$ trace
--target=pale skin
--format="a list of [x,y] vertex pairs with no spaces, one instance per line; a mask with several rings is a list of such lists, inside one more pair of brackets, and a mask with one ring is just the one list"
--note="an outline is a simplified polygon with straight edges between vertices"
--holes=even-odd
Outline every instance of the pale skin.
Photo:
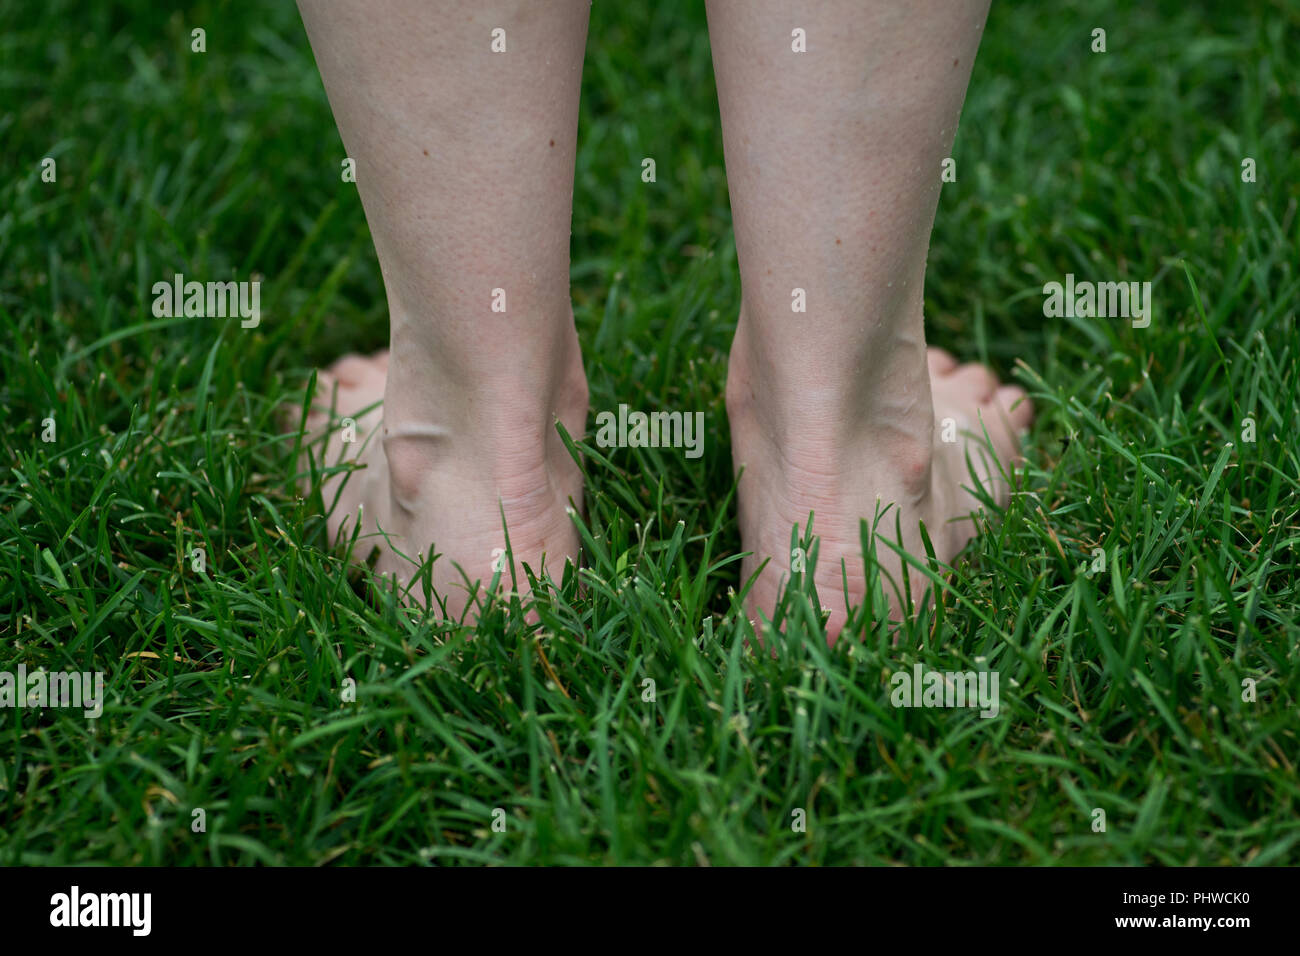
[[[828,0],[802,5],[783,0],[710,0],[707,6],[743,295],[727,383],[744,561],[742,581],[762,568],[747,600],[752,619],[770,615],[791,568],[790,532],[813,512],[820,553],[815,575],[833,640],[846,621],[844,578],[853,604],[866,590],[858,523],[890,505],[882,532],[900,517],[905,551],[924,558],[917,522],[924,522],[940,561],[951,562],[976,530],[967,455],[995,501],[1006,502],[1008,472],[1033,413],[1023,390],[925,345],[922,306],[925,262],[942,179],[988,7],[988,0]],[[311,430],[329,430],[331,399],[335,418],[383,402],[358,422],[359,443],[346,445],[332,432],[326,457],[357,456],[363,470],[329,479],[330,531],[350,535],[361,507],[363,533],[383,529],[377,569],[409,581],[414,568],[404,557],[437,551],[433,583],[457,615],[469,597],[453,561],[473,580],[489,581],[503,545],[502,511],[521,582],[523,561],[558,578],[565,561],[578,559],[578,541],[567,508],[581,508],[581,476],[555,432],[558,420],[575,436],[586,431],[587,388],[569,300],[569,247],[579,88],[589,4],[581,0],[548,3],[300,0],[300,7],[348,155],[357,160],[357,184],[381,265],[391,315],[391,350],[369,358],[346,356],[322,374]],[[899,557],[882,544],[876,552],[885,574],[899,582]],[[507,53],[491,52],[491,31],[505,29]],[[790,50],[795,26],[806,32],[807,53]],[[491,311],[494,289],[505,289],[506,312]],[[806,312],[791,311],[794,289],[804,289]],[[904,597],[886,584],[897,617]],[[915,598],[927,582],[912,574]]]

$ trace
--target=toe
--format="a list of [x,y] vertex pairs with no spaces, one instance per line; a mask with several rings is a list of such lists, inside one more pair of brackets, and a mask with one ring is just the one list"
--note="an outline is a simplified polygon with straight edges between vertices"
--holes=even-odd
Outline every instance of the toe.
[[317,374],[315,390],[308,406],[305,422],[306,431],[310,434],[319,434],[327,429],[338,385],[337,379],[328,371],[320,370]]
[[927,350],[927,362],[929,371],[932,377],[949,374],[957,365],[957,360],[952,354],[942,349],[932,347]]
[[[1025,461],[1021,452],[1021,435],[1029,420],[1025,413],[1029,403],[1022,390],[1015,386],[1005,386],[997,390],[994,397],[980,408],[979,415],[982,429],[987,431],[987,439],[996,458],[1003,470]],[[1012,410],[1019,397],[1021,403]]]
[[318,406],[314,406],[309,410],[305,420],[305,432],[309,435],[314,435],[322,433],[327,429],[329,421],[329,414]]
[[327,370],[318,370],[317,375],[315,389],[311,402],[311,412],[328,412],[334,402],[337,391],[340,383],[336,376]]
[[335,376],[342,387],[349,388],[364,384],[368,379],[379,371],[372,359],[355,354],[350,354],[342,357],[329,367],[329,372]]
[[981,404],[991,400],[1000,383],[998,377],[987,367],[974,362],[961,366],[946,376],[947,383],[969,391],[970,396]]
[[1024,389],[1016,385],[1004,385],[997,389],[993,400],[1004,409],[1011,424],[1018,430],[1028,429],[1034,418],[1034,411],[1033,406]]
[[341,415],[351,416],[370,413],[384,396],[387,374],[387,357],[385,352],[381,360],[378,356],[366,357],[355,355],[347,355],[335,362],[322,376],[331,374],[338,384],[337,412]]

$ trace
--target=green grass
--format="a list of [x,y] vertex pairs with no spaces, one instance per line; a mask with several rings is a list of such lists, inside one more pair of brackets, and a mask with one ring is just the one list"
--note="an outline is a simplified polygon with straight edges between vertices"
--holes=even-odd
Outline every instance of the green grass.
[[[0,309],[5,467],[0,475],[0,669],[104,670],[107,710],[94,724],[75,711],[0,710],[0,863],[584,863],[1300,863],[1297,452],[1300,149],[1300,10],[1295,3],[995,3],[954,151],[959,179],[943,189],[925,294],[931,341],[1025,383],[1040,408],[1020,494],[945,580],[943,606],[891,631],[877,609],[854,615],[852,636],[827,650],[809,594],[792,591],[772,657],[746,646],[723,383],[739,288],[702,4],[595,4],[587,57],[575,200],[572,289],[596,410],[617,406],[704,410],[706,454],[587,448],[586,587],[571,575],[536,602],[536,628],[507,600],[485,606],[478,631],[399,606],[325,549],[318,493],[301,499],[274,413],[319,362],[386,341],[384,292],[355,188],[339,181],[340,143],[294,7],[203,3],[162,16],[153,5],[50,2],[7,4],[0,16]],[[199,278],[263,277],[263,323],[152,318],[150,284],[177,271]],[[1154,281],[1153,324],[1043,318],[1041,287],[1067,274]],[[888,675],[918,662],[935,669],[997,668],[1002,714],[890,707]],[[207,28],[207,54],[189,53],[190,27]],[[658,184],[640,182],[641,157],[657,158]],[[1095,26],[1107,28],[1109,53],[1088,52]],[[1106,553],[1105,573],[1079,573],[1098,547]],[[1242,157],[1258,161],[1258,182],[1241,182]],[[40,181],[44,156],[57,159],[57,183]],[[193,546],[206,548],[207,572],[190,570]],[[1240,440],[1244,417],[1258,423],[1255,443]],[[42,442],[42,419],[54,417],[58,440]]]

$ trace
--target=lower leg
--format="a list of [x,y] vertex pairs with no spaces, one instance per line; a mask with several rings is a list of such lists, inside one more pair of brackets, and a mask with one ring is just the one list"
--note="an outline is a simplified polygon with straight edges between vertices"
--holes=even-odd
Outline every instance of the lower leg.
[[[708,8],[743,294],[727,387],[735,460],[742,472],[739,495],[742,542],[753,555],[744,567],[746,577],[770,558],[752,594],[754,608],[770,614],[791,564],[790,529],[813,513],[821,548],[816,577],[834,636],[845,620],[841,566],[847,575],[851,600],[860,600],[866,588],[857,522],[874,517],[877,501],[898,508],[906,551],[923,556],[917,522],[924,521],[942,561],[950,560],[972,535],[975,498],[960,487],[972,484],[963,459],[971,444],[936,441],[936,419],[953,418],[957,428],[989,429],[995,453],[1004,463],[1016,449],[1016,429],[1028,423],[1028,408],[1019,389],[1000,386],[988,370],[974,365],[956,369],[948,356],[926,351],[922,311],[925,262],[940,184],[988,5],[987,0],[920,0],[905,5],[871,0],[827,0],[794,12],[783,0],[709,0]],[[883,569],[899,580],[899,561],[882,545],[877,552]],[[794,52],[794,30],[802,30],[806,52]],[[893,537],[893,511],[880,526]],[[904,596],[892,594],[896,614]]]
[[339,493],[330,532],[350,534],[360,508],[364,533],[384,532],[392,541],[369,537],[360,550],[380,547],[377,570],[408,580],[416,570],[407,557],[438,552],[433,584],[457,612],[468,598],[452,563],[460,563],[471,581],[489,579],[505,545],[503,510],[521,582],[523,560],[540,573],[542,556],[553,573],[577,553],[577,539],[564,508],[581,501],[581,476],[554,431],[557,418],[575,435],[584,429],[588,394],[569,299],[569,242],[579,87],[589,5],[585,0],[560,0],[540,8],[509,2],[454,3],[425,0],[380,0],[365,4],[301,0],[300,8],[348,156],[356,161],[356,180],[383,274],[391,321],[391,347],[386,357],[344,359],[320,378],[326,389],[338,386],[337,415],[350,415],[383,397],[382,413],[361,422],[355,446],[330,441],[329,464],[340,455],[356,454],[365,470],[327,483],[326,503]]

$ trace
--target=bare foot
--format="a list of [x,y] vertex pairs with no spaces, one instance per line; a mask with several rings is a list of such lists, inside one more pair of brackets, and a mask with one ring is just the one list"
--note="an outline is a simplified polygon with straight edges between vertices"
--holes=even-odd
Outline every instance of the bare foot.
[[[499,570],[501,588],[511,588],[511,554],[520,592],[526,592],[525,562],[539,578],[544,568],[558,582],[566,560],[577,560],[578,537],[565,509],[581,506],[582,476],[549,425],[534,422],[528,427],[457,427],[455,414],[386,422],[382,410],[389,377],[389,352],[369,356],[347,355],[319,373],[315,398],[307,420],[308,438],[326,436],[314,445],[318,468],[352,462],[359,467],[330,475],[321,483],[330,541],[344,547],[360,524],[360,536],[351,554],[355,561],[367,561],[377,549],[374,571],[396,577],[413,602],[425,604],[431,599],[415,576],[431,552],[440,556],[433,565],[432,582],[450,617],[459,617],[479,584],[485,588]],[[585,418],[585,381],[570,391],[568,404],[580,403],[564,417]],[[389,409],[412,403],[389,397]],[[509,531],[509,553],[502,519]],[[497,389],[497,406],[505,403]],[[509,414],[495,417],[510,422]]]
[[[917,368],[905,387],[898,377],[849,423],[827,421],[827,415],[801,414],[799,398],[775,396],[756,386],[734,349],[728,391],[735,463],[741,469],[739,504],[742,545],[753,554],[742,563],[742,580],[747,581],[765,559],[770,559],[748,596],[751,614],[771,615],[792,572],[791,529],[796,523],[804,534],[810,511],[820,551],[813,576],[823,605],[829,610],[828,633],[833,644],[846,622],[844,579],[847,575],[849,601],[855,606],[864,598],[866,584],[858,519],[871,523],[878,510],[891,504],[876,533],[896,542],[895,515],[901,519],[903,550],[922,561],[926,557],[917,522],[923,520],[939,561],[949,564],[977,531],[971,515],[982,507],[972,490],[971,466],[989,495],[1003,505],[1011,491],[1001,476],[1019,456],[1020,434],[1032,421],[1033,410],[1022,388],[1001,384],[989,368],[975,364],[961,365],[940,349],[927,350],[928,373]],[[887,545],[877,542],[876,555],[881,565],[894,619],[902,618],[901,559]],[[920,600],[930,582],[913,568],[909,572],[913,600]]]

